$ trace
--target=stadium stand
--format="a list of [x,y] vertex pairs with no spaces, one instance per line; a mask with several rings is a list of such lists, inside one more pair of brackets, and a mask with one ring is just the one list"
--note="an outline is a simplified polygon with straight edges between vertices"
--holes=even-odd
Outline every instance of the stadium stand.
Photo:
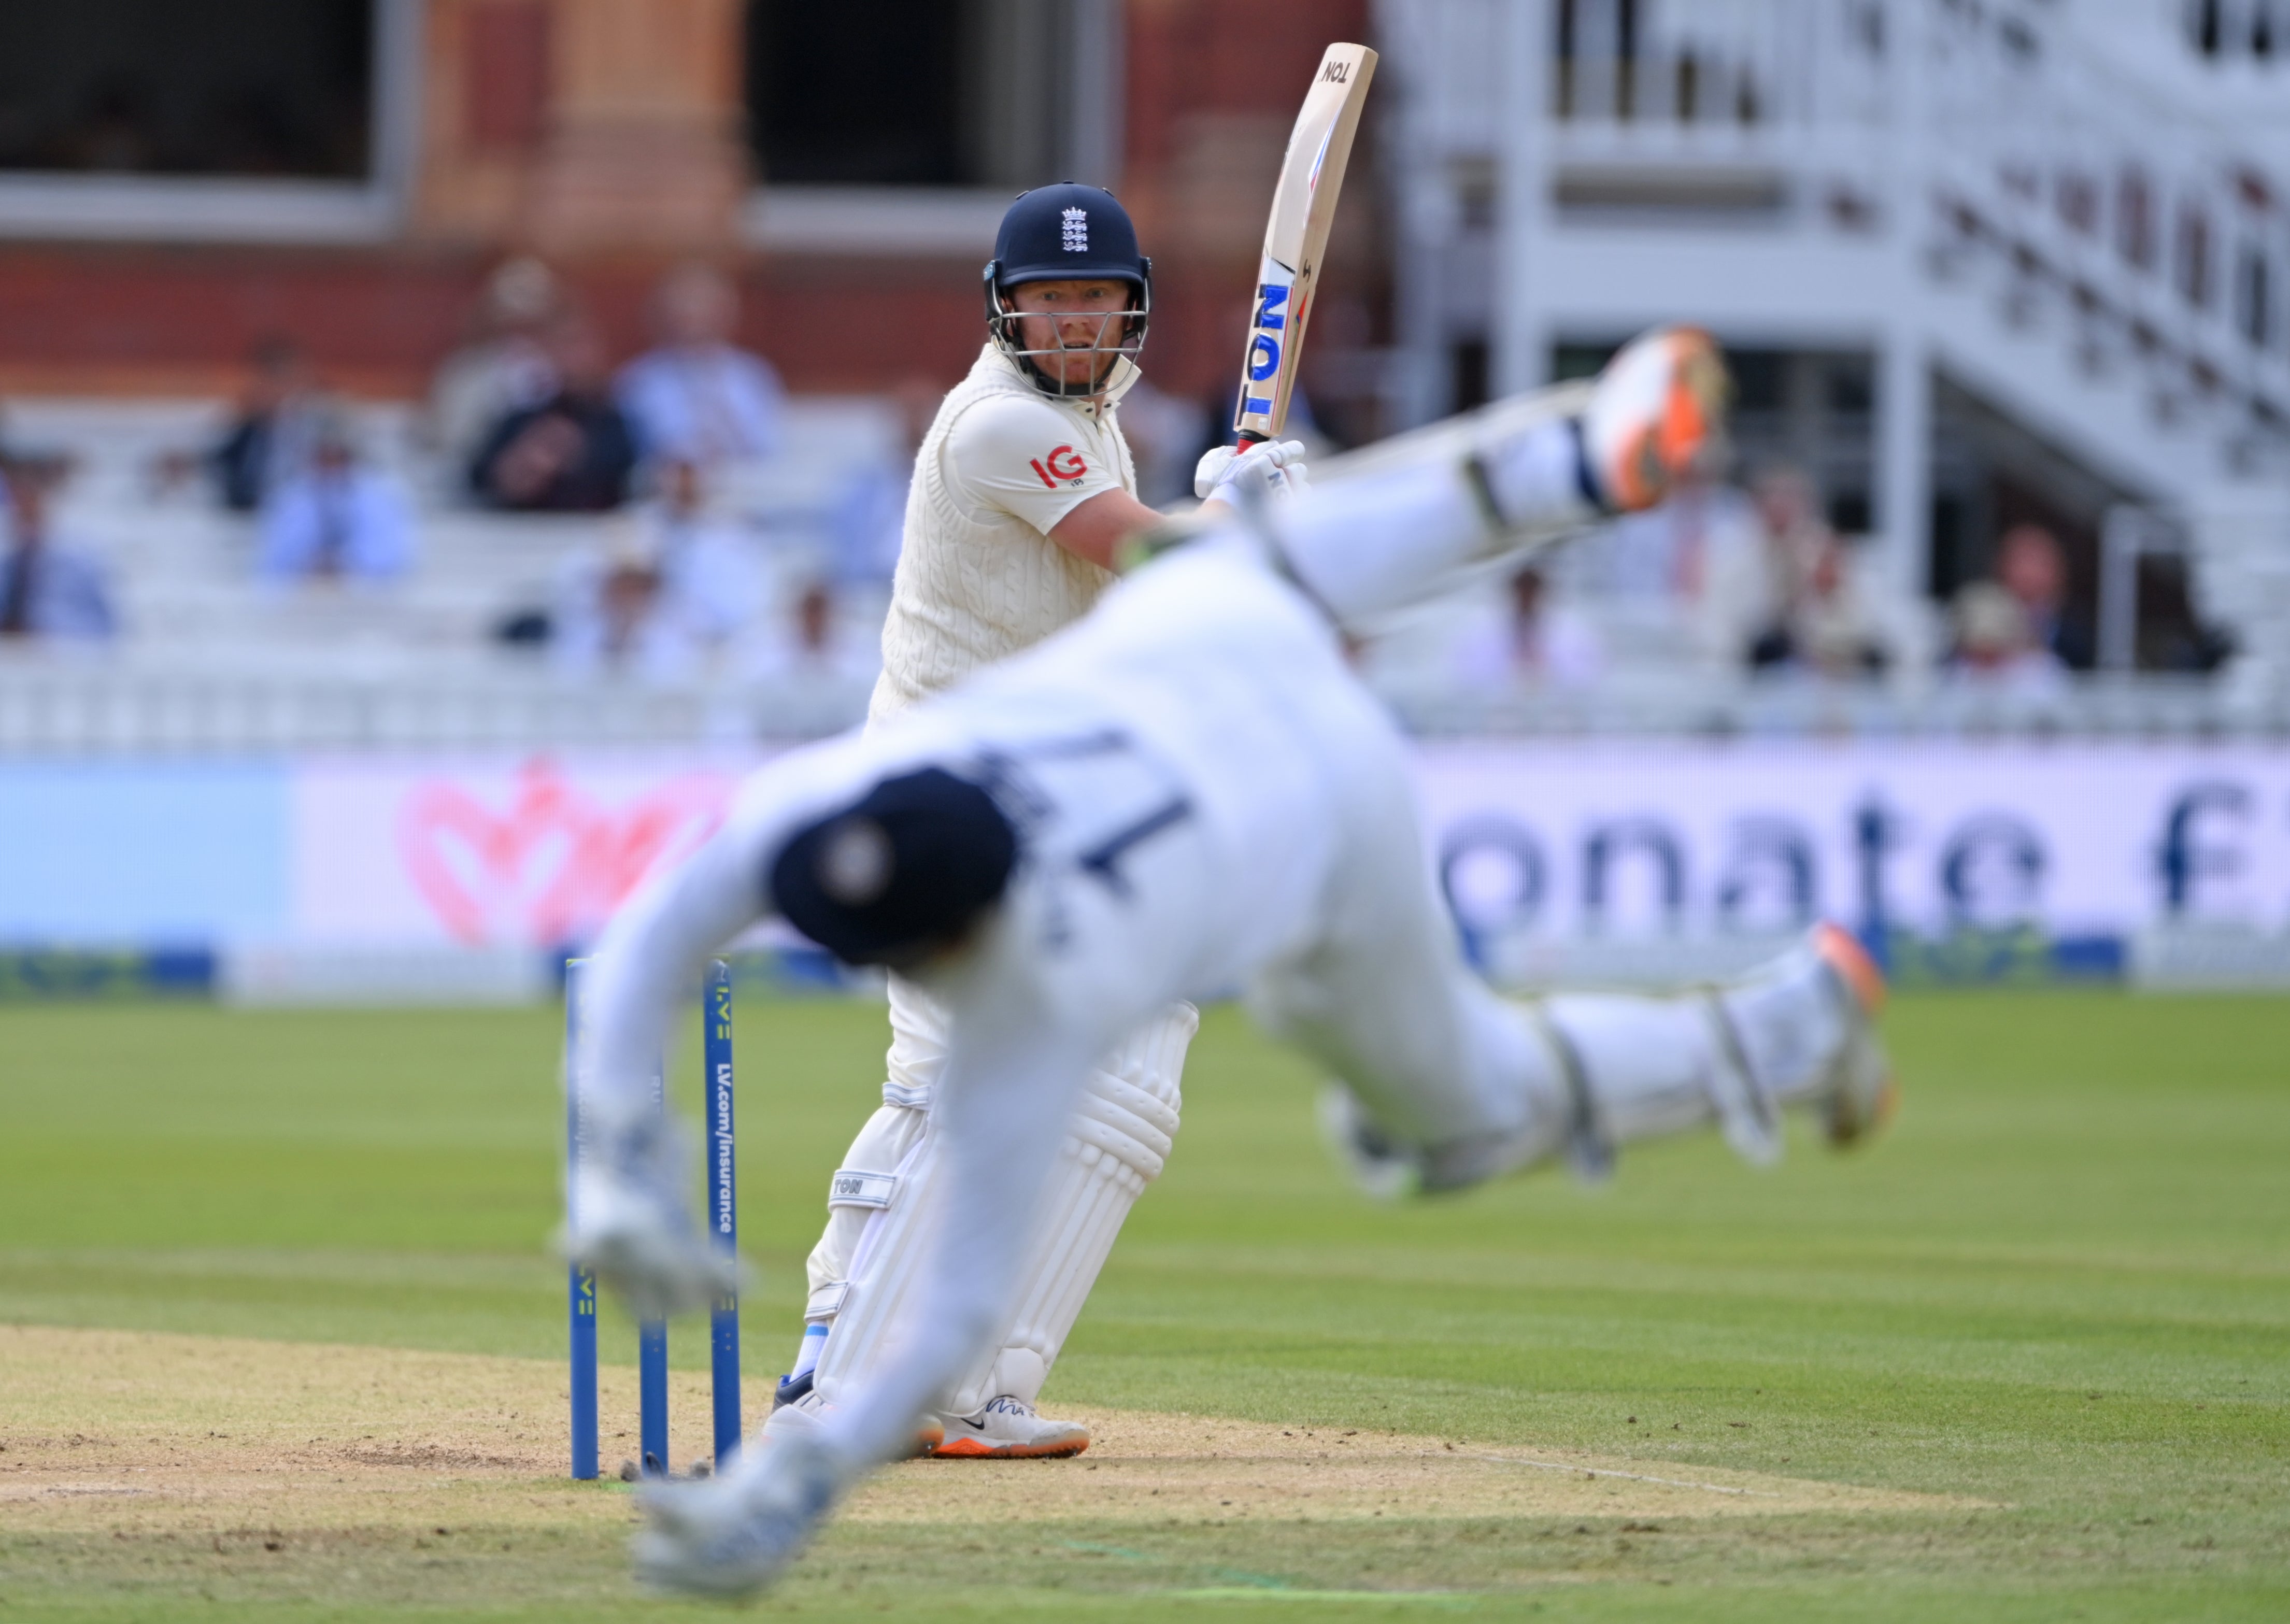
[[[567,560],[609,547],[613,517],[501,516],[452,504],[416,443],[404,407],[364,407],[356,415],[368,452],[420,500],[420,562],[406,580],[367,586],[281,588],[256,579],[253,525],[194,487],[155,490],[151,470],[166,452],[200,443],[219,415],[213,404],[20,400],[11,405],[11,434],[20,444],[72,458],[76,470],[62,501],[72,532],[100,548],[114,580],[124,635],[108,647],[0,650],[0,751],[61,755],[667,744],[814,737],[855,723],[865,712],[865,672],[837,684],[775,679],[769,659],[721,662],[724,668],[672,683],[621,673],[570,675],[499,637],[505,622],[548,603]],[[1596,681],[1574,684],[1492,684],[1459,678],[1451,650],[1501,608],[1506,588],[1494,580],[1395,621],[1371,657],[1375,681],[1413,729],[1430,734],[1892,734],[2037,733],[2109,737],[2196,737],[2290,732],[2290,714],[2270,691],[2254,697],[2201,676],[2092,674],[2053,692],[1991,692],[1941,680],[1928,659],[1864,682],[1711,668],[1665,610],[1597,580],[1595,541],[1579,544],[1554,572],[1558,602],[1595,632],[1606,654]],[[890,410],[869,399],[797,400],[789,416],[789,449],[735,494],[733,504],[792,591],[822,565],[839,493],[896,430]],[[867,641],[882,609],[879,583],[837,593],[842,636]],[[786,614],[773,613],[757,637],[781,636]],[[1931,645],[1942,641],[1935,612],[1925,611]]]
[[[419,499],[420,563],[402,582],[285,587],[257,580],[253,522],[223,511],[201,487],[155,488],[153,470],[167,454],[203,442],[219,416],[207,402],[16,401],[8,420],[18,444],[72,460],[76,472],[61,502],[73,532],[100,549],[116,585],[123,636],[102,652],[28,647],[0,651],[0,750],[62,754],[655,743],[809,736],[837,730],[863,715],[867,673],[825,692],[815,680],[785,697],[731,670],[669,685],[613,674],[570,676],[499,635],[506,622],[548,604],[567,561],[609,548],[619,517],[502,516],[447,503],[444,482],[415,447],[404,409],[372,406],[356,413],[369,455]],[[792,585],[822,567],[834,504],[852,471],[892,428],[871,401],[811,400],[789,418],[789,448],[731,499],[775,575]],[[854,636],[880,617],[880,593],[846,588],[837,600]],[[758,638],[778,636],[781,616],[757,628]]]

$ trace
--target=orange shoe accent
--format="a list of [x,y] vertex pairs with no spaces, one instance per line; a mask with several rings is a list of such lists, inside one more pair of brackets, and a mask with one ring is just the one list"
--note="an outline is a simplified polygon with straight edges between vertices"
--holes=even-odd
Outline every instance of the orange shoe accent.
[[1056,1459],[1077,1456],[1088,1448],[1088,1440],[1085,1438],[1072,1444],[1035,1447],[1014,1444],[994,1446],[974,1438],[957,1437],[933,1449],[929,1453],[935,1459]]
[[1825,922],[1815,928],[1814,949],[1847,984],[1866,1014],[1873,1020],[1882,1012],[1888,993],[1883,972],[1857,938],[1833,923]]
[[1085,1452],[1089,1445],[1086,1438],[1068,1445],[1061,1445],[1019,1451],[1020,1454],[1026,1458],[1048,1459],[1065,1459],[1076,1457]]
[[1701,329],[1680,327],[1661,333],[1659,340],[1670,372],[1658,416],[1641,428],[1609,473],[1616,486],[1612,500],[1621,511],[1638,511],[1661,502],[1703,455],[1719,430],[1732,385],[1715,340]]
[[1684,330],[1673,340],[1677,368],[1655,441],[1656,453],[1667,475],[1673,478],[1684,471],[1709,439],[1715,399],[1709,398],[1715,388],[1709,372],[1716,362],[1707,337],[1697,332]]

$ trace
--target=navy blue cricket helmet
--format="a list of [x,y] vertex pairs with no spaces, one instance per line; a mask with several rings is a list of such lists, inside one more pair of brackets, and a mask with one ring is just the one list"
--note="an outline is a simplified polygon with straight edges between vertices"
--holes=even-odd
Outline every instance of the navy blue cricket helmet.
[[795,832],[768,863],[765,882],[769,902],[788,923],[847,964],[904,966],[958,940],[1005,890],[1019,857],[1017,835],[987,788],[939,767],[926,767],[880,780],[861,798]]
[[[987,321],[991,339],[1043,392],[1063,397],[1115,392],[1127,382],[1149,324],[1152,262],[1139,252],[1133,223],[1116,196],[1102,188],[1067,180],[1021,193],[1005,212],[997,232],[994,258],[984,268],[983,288]],[[1053,352],[1028,349],[1005,296],[1011,288],[1029,282],[1099,277],[1126,282],[1135,290],[1130,308],[1101,323],[1093,348],[1101,358],[1090,382],[1072,386],[1042,370],[1034,358]]]

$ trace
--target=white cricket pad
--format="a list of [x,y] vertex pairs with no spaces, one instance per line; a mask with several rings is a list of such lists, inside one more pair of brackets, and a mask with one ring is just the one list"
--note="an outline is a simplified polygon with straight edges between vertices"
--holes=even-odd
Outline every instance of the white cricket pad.
[[846,1167],[837,1171],[830,1181],[829,1207],[851,1207],[879,1210],[890,1206],[899,1187],[896,1175]]
[[829,1183],[828,1222],[806,1264],[808,1292],[805,1311],[806,1321],[817,1322],[838,1315],[846,1299],[852,1263],[869,1223],[895,1199],[899,1181],[897,1171],[925,1137],[927,1118],[922,1110],[888,1103],[869,1116]]
[[[1180,1003],[1142,1026],[1091,1072],[1025,1250],[1013,1316],[1005,1332],[947,1396],[949,1412],[967,1414],[1003,1394],[1034,1402],[1137,1196],[1161,1172],[1179,1125],[1182,1059],[1199,1022],[1197,1010]],[[939,1168],[934,1140],[926,1135],[898,1169],[895,1193],[888,1206],[872,1214],[851,1262],[848,1289],[813,1380],[829,1403],[896,1353],[909,1307],[922,1295],[922,1270],[931,1253]]]

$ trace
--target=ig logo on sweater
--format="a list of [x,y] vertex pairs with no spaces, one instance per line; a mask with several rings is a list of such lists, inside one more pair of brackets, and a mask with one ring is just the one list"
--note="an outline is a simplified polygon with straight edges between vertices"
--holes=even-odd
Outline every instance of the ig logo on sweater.
[[1061,444],[1051,451],[1045,460],[1034,460],[1029,464],[1046,487],[1054,490],[1061,479],[1069,485],[1079,485],[1087,473],[1085,461],[1070,444]]

